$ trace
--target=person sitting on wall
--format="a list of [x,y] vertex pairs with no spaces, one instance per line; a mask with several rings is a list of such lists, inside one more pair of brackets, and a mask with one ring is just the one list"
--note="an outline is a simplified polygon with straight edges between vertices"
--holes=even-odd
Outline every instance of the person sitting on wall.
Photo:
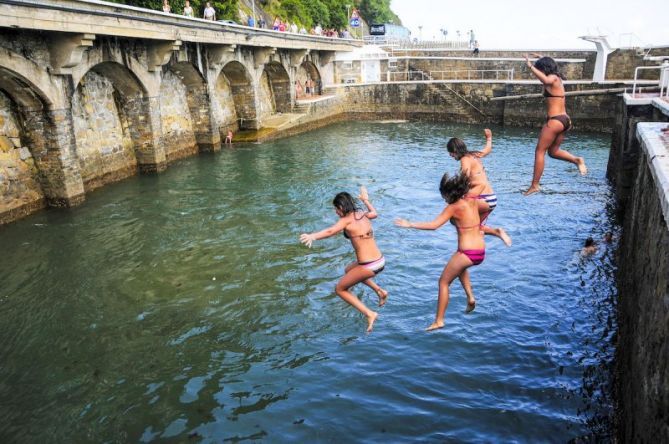
[[479,53],[479,43],[477,39],[475,42],[474,40],[474,45],[473,54],[478,55]]
[[211,3],[207,2],[204,11],[203,18],[206,20],[210,20],[215,21],[216,19],[216,13],[214,9],[211,5]]
[[228,130],[227,135],[225,139],[224,144],[228,144],[232,145],[233,133],[231,130]]

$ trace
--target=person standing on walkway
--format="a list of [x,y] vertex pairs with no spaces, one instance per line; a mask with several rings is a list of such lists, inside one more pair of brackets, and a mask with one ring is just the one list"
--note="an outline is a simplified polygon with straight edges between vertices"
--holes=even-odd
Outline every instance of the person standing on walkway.
[[566,111],[566,100],[563,82],[564,78],[559,72],[556,62],[551,57],[540,57],[533,65],[526,54],[525,59],[528,67],[534,76],[542,83],[544,88],[543,95],[546,99],[547,115],[546,121],[541,130],[535,151],[533,179],[529,188],[524,193],[525,197],[540,191],[540,180],[544,170],[545,156],[548,151],[550,157],[575,164],[581,175],[587,174],[587,168],[583,158],[574,156],[560,147],[565,135],[572,127],[572,122]]
[[187,0],[186,0],[185,5],[183,11],[183,15],[187,17],[193,17],[193,9],[191,6],[189,1]]
[[470,30],[469,35],[470,35],[469,46],[472,49],[474,49],[474,45],[476,40],[475,37],[474,31],[472,30]]
[[216,19],[216,14],[214,9],[208,1],[204,10],[203,18],[206,20],[210,20],[215,21]]

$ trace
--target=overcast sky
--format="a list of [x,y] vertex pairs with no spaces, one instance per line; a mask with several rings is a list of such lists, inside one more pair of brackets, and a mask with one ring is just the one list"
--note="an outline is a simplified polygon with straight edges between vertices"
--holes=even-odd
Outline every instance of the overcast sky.
[[391,7],[400,17],[404,25],[412,31],[412,37],[419,37],[418,25],[423,25],[422,34],[423,39],[441,38],[440,29],[447,29],[449,39],[455,39],[458,29],[463,39],[471,28],[482,49],[493,48],[533,48],[537,49],[564,48],[594,48],[593,44],[577,39],[583,35],[608,35],[610,44],[614,47],[654,45],[664,44],[669,46],[669,0],[607,0],[557,0],[553,1],[539,0],[392,0]]

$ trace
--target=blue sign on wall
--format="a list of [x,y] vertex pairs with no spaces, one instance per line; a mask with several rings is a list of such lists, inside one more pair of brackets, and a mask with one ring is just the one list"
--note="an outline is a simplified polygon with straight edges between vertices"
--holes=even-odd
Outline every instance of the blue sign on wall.
[[360,19],[355,17],[353,18],[351,18],[350,23],[351,27],[353,27],[355,28],[360,26]]

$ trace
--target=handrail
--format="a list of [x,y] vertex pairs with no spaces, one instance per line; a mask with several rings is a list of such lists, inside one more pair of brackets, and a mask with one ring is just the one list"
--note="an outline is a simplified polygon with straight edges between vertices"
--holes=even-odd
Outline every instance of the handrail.
[[[635,68],[634,76],[634,80],[632,94],[633,97],[636,93],[637,84],[638,78],[638,74],[639,70],[658,69],[662,70],[667,68],[663,65],[660,66],[639,66]],[[659,79],[658,81],[658,86],[659,84]]]

